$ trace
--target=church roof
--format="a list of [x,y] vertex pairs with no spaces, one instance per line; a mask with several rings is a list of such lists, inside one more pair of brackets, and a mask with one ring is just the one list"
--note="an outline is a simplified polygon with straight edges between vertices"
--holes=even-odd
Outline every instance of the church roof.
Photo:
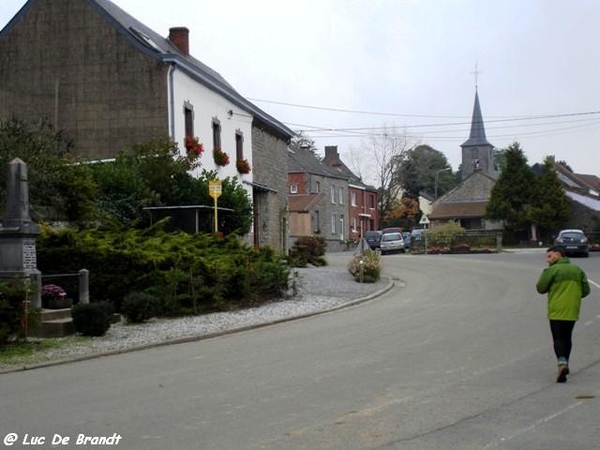
[[429,214],[428,218],[431,220],[451,220],[473,218],[482,218],[485,214],[487,202],[485,201],[480,201],[478,202],[441,203]]
[[461,145],[461,147],[488,146],[493,146],[488,141],[486,137],[484,125],[477,90],[475,94],[475,99],[472,117],[471,129],[469,139]]

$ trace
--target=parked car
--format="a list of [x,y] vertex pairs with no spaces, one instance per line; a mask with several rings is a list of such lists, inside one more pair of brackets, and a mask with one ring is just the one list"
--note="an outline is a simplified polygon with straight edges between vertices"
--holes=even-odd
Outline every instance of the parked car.
[[422,235],[424,230],[420,229],[415,229],[411,231],[411,236],[412,240],[417,241],[417,242],[421,241]]
[[391,233],[383,233],[381,239],[380,246],[381,254],[405,252],[404,240],[401,232],[393,232]]
[[409,232],[402,232],[402,234],[404,242],[405,249],[409,249],[411,246],[411,233]]
[[370,249],[375,250],[380,248],[380,244],[382,233],[383,232],[379,231],[371,230],[373,231],[368,231],[364,233],[364,238],[367,242],[370,248]]
[[401,233],[403,232],[402,228],[396,227],[389,227],[381,230],[381,231],[383,234],[388,233]]
[[589,247],[588,240],[583,231],[578,229],[568,229],[564,230],[561,230],[555,239],[554,244],[562,246],[564,248],[567,255],[581,255],[585,257],[589,257]]

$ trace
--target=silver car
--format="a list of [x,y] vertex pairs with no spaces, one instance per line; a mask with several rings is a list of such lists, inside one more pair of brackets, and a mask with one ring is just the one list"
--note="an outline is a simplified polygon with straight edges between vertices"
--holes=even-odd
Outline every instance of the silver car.
[[388,253],[396,253],[405,252],[404,240],[401,232],[392,232],[390,233],[384,233],[381,238],[380,245],[380,250],[382,255]]

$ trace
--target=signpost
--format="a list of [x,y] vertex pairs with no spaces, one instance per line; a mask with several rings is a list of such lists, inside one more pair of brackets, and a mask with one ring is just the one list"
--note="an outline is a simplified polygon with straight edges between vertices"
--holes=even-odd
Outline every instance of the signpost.
[[218,231],[218,216],[217,199],[221,196],[222,192],[222,184],[220,180],[209,180],[209,194],[214,200],[214,233],[216,234]]

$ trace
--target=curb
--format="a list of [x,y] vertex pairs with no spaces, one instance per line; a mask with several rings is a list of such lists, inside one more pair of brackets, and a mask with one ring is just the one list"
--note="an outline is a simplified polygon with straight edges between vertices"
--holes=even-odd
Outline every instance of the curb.
[[[154,343],[141,345],[125,349],[94,353],[87,355],[49,361],[28,365],[4,369],[0,369],[0,375],[8,373],[20,372],[55,366],[64,365],[77,362],[145,350],[166,346],[180,344],[202,341],[232,334],[244,332],[266,327],[333,312],[367,302],[384,294],[390,291],[399,281],[386,277],[389,283],[383,288],[367,296],[327,309],[304,314],[291,316],[280,319],[230,329],[211,333],[172,339]],[[404,285],[400,281],[399,285]]]

